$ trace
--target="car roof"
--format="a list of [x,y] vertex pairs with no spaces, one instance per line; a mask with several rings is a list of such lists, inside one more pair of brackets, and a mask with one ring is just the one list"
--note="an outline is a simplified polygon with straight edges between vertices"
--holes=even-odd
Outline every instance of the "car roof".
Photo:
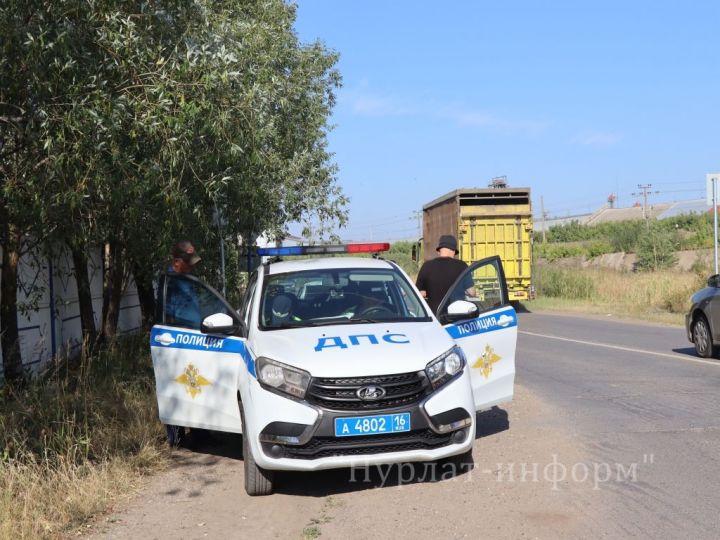
[[354,257],[317,257],[315,258],[286,260],[272,263],[268,265],[268,274],[276,274],[312,270],[341,269],[351,268],[368,269],[390,269],[394,268],[388,261],[381,259]]

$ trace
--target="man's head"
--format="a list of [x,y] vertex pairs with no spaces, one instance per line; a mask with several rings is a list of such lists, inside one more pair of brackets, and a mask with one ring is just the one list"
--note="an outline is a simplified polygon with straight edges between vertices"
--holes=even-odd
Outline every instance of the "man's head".
[[194,268],[202,259],[198,256],[192,243],[186,240],[182,240],[175,244],[172,249],[172,267],[175,272],[182,273],[188,273],[192,272]]
[[457,239],[452,235],[442,235],[439,240],[436,250],[440,256],[445,257],[453,257],[458,253]]

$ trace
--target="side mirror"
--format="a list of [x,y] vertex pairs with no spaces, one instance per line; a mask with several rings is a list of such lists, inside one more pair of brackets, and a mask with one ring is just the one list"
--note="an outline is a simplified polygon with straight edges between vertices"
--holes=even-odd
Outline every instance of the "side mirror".
[[713,288],[718,288],[720,285],[720,274],[715,274],[708,278],[707,282],[707,286]]
[[464,300],[456,300],[448,306],[447,314],[444,315],[447,321],[454,321],[473,318],[477,316],[479,312],[479,310],[477,306],[471,302]]
[[201,333],[222,334],[233,334],[239,327],[239,326],[232,317],[224,313],[218,313],[208,316],[202,321],[201,328]]

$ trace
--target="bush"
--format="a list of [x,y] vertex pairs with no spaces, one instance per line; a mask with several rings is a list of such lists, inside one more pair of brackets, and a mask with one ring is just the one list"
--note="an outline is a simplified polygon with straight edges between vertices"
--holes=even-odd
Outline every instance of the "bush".
[[581,271],[575,270],[568,270],[544,266],[536,272],[535,281],[538,296],[544,296],[571,299],[591,299],[595,293],[595,289],[594,282],[591,276]]
[[605,254],[613,252],[613,247],[609,243],[602,241],[595,241],[588,245],[586,249],[588,257],[591,258],[597,257]]
[[651,226],[641,238],[638,244],[637,259],[636,265],[638,269],[648,271],[655,271],[670,268],[676,264],[678,259],[675,253],[677,243],[674,232],[656,226]]
[[383,256],[386,258],[394,261],[411,277],[417,275],[419,268],[418,262],[412,260],[412,248],[415,242],[407,241],[397,241],[399,242],[392,243],[389,251]]
[[534,247],[534,254],[536,258],[542,258],[551,262],[559,259],[577,256],[582,256],[585,254],[585,250],[580,246],[576,245],[558,244],[544,243],[546,244],[536,244]]
[[639,238],[643,230],[646,226],[645,222],[641,221],[629,221],[607,224],[612,226],[608,228],[608,236],[609,242],[615,252],[623,252],[630,253],[635,252]]

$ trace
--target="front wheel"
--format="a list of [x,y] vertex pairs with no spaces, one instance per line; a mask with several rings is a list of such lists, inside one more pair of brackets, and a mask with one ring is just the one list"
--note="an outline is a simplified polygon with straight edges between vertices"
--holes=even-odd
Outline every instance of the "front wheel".
[[707,321],[704,316],[699,316],[693,325],[692,330],[693,340],[697,354],[704,358],[709,358],[713,356],[714,349],[710,329]]
[[273,494],[273,489],[274,471],[264,469],[257,465],[251,450],[245,427],[244,413],[242,416],[243,434],[242,433],[243,443],[244,477],[244,484],[247,494],[251,496],[263,496]]

